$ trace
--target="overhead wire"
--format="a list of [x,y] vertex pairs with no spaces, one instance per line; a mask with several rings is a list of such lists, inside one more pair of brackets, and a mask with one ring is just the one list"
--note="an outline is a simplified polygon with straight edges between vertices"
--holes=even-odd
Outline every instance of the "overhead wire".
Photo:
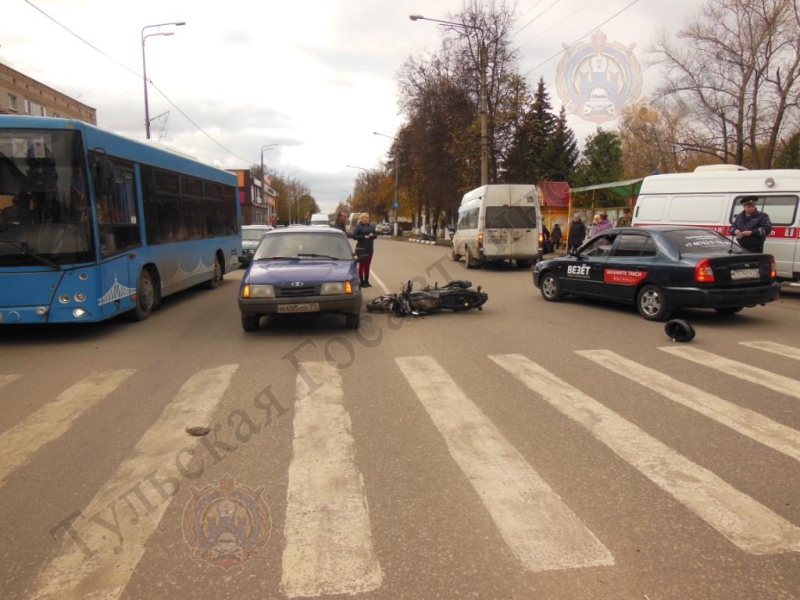
[[554,0],[554,2],[547,7],[524,25],[515,31],[513,35],[517,35],[519,33],[547,12],[551,8],[561,0]]
[[[31,2],[31,0],[24,1],[54,23],[103,56],[134,75],[139,79],[143,79],[143,75],[121,63],[73,31]],[[154,87],[164,98],[171,105],[205,136],[221,148],[232,156],[246,163],[251,162],[232,151],[216,140],[192,119],[179,107],[149,78],[147,78],[148,83]]]
[[550,27],[541,31],[535,36],[525,41],[525,45],[529,44],[560,25],[565,21],[569,20],[573,17],[579,12],[595,1],[596,0],[588,0],[587,2],[571,13]]
[[[593,32],[609,22],[624,12],[640,0],[633,0],[633,1],[616,13],[601,23],[593,27],[588,31],[574,40],[570,45],[573,45]],[[552,56],[522,74],[523,78],[552,60],[563,54],[563,49]]]

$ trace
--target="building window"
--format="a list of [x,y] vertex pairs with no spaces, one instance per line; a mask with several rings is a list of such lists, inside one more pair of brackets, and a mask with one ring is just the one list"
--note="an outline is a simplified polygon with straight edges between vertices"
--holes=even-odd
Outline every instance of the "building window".
[[24,112],[27,114],[32,114],[32,104],[30,100],[26,99],[24,101]]
[[17,96],[10,94],[8,96],[8,107],[11,111],[18,112],[18,100]]

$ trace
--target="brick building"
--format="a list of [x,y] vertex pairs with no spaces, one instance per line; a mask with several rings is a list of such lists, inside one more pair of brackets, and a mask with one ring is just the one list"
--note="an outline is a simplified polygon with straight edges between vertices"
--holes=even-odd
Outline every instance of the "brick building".
[[258,179],[253,178],[249,169],[229,169],[229,171],[237,175],[239,189],[242,221],[242,225],[275,225],[275,211],[277,192],[268,185],[263,185]]
[[93,125],[97,125],[96,109],[82,103],[42,83],[11,68],[0,62],[0,114],[14,114],[23,115],[66,118],[84,121]]

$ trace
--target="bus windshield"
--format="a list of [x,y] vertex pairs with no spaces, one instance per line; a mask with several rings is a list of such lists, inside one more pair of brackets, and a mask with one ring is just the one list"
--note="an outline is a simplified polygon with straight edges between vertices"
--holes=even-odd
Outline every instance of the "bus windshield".
[[95,255],[92,232],[91,213],[81,138],[77,132],[52,130],[0,129],[0,266],[39,266],[48,265],[54,268],[67,264],[94,261]]

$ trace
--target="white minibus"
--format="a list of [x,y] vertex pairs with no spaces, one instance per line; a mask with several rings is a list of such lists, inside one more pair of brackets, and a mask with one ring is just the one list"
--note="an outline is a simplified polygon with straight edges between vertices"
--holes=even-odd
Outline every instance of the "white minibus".
[[530,268],[534,262],[542,257],[543,242],[540,238],[541,224],[540,202],[534,185],[518,184],[499,184],[482,186],[465,194],[459,207],[457,227],[453,239],[452,259],[457,262],[463,255],[466,268],[470,269],[482,264],[493,261],[514,260],[519,268]]
[[775,256],[779,279],[800,281],[800,170],[749,170],[733,165],[715,165],[699,168],[690,173],[653,175],[644,178],[635,207],[632,222],[633,226],[660,225],[683,225],[707,228],[728,236],[729,227],[737,214],[743,210],[740,201],[745,195],[758,197],[757,209],[769,215],[773,228],[764,246],[764,252]]

